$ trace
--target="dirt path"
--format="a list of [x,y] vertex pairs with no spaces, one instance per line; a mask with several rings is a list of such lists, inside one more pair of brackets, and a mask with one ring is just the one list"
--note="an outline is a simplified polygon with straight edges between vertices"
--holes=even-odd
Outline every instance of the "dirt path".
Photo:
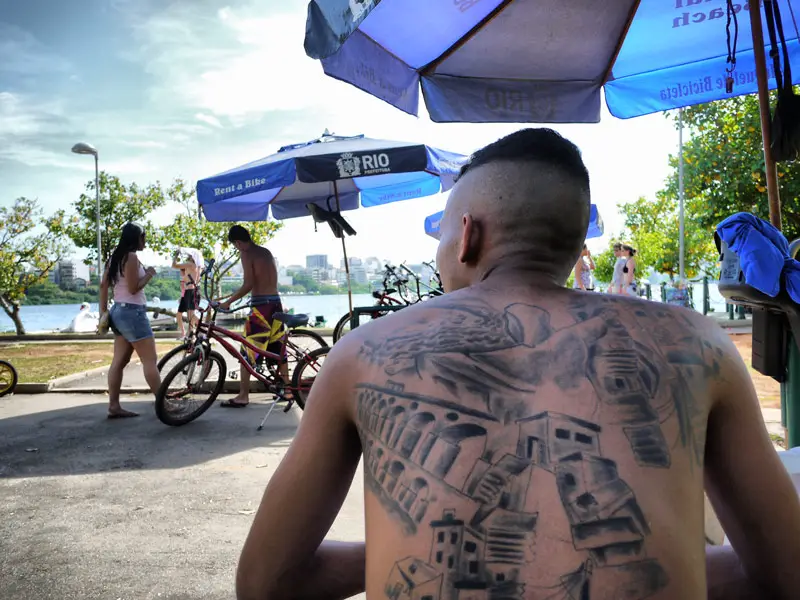
[[753,369],[751,364],[752,342],[752,335],[748,333],[746,334],[732,334],[731,338],[739,351],[748,368],[756,389],[762,408],[780,408],[780,384],[772,378],[762,375]]

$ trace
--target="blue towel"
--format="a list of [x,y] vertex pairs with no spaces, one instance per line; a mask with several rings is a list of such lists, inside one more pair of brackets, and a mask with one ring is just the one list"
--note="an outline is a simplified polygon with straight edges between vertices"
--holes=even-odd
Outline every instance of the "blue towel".
[[770,297],[777,296],[781,288],[781,275],[783,275],[787,292],[793,301],[800,303],[800,262],[789,257],[789,246],[785,237],[771,224],[748,213],[736,213],[717,224],[717,233],[730,249],[738,255],[746,283]]

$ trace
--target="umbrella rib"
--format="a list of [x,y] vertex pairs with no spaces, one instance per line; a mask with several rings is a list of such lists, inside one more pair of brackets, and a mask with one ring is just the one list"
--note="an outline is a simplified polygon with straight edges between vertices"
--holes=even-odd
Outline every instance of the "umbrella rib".
[[419,70],[420,76],[426,77],[442,63],[465,44],[486,25],[498,15],[510,4],[515,0],[504,0],[471,29],[446,50],[438,57],[420,69]]
[[615,49],[602,80],[601,85],[605,85],[609,81],[613,68],[620,53],[625,39],[631,26],[642,0],[636,0],[629,13],[628,18],[617,42]]

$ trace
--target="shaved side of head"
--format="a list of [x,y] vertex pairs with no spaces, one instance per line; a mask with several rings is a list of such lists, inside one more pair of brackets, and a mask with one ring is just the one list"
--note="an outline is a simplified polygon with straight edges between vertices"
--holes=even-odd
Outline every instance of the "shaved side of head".
[[523,129],[477,151],[463,168],[446,210],[445,218],[460,220],[467,212],[480,225],[485,257],[548,273],[561,282],[565,281],[582,250],[588,226],[590,211],[589,176],[578,148],[551,129]]

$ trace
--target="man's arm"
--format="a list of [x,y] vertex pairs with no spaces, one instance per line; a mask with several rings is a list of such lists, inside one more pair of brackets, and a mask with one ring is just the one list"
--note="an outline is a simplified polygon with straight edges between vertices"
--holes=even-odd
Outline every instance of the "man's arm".
[[772,596],[767,593],[748,577],[740,561],[733,548],[729,546],[716,546],[706,545],[706,562],[707,600],[771,600]]
[[241,287],[225,299],[221,306],[226,309],[230,307],[231,304],[247,295],[252,290],[254,279],[253,262],[246,254],[242,254],[241,259],[243,270],[243,283]]
[[330,599],[348,598],[365,590],[365,548],[363,543],[336,543],[323,540],[339,511],[348,491],[361,456],[361,445],[349,406],[352,393],[348,375],[352,368],[348,343],[331,350],[311,390],[298,431],[285,457],[269,482],[241,554],[236,581],[237,599],[243,600],[295,598]]
[[705,487],[716,513],[741,562],[749,580],[769,594],[762,597],[785,599],[796,598],[800,587],[800,499],[767,434],[757,396],[747,369],[728,335],[718,329],[711,335],[717,338],[725,353],[720,381],[714,387],[716,402],[709,413],[705,460]]

